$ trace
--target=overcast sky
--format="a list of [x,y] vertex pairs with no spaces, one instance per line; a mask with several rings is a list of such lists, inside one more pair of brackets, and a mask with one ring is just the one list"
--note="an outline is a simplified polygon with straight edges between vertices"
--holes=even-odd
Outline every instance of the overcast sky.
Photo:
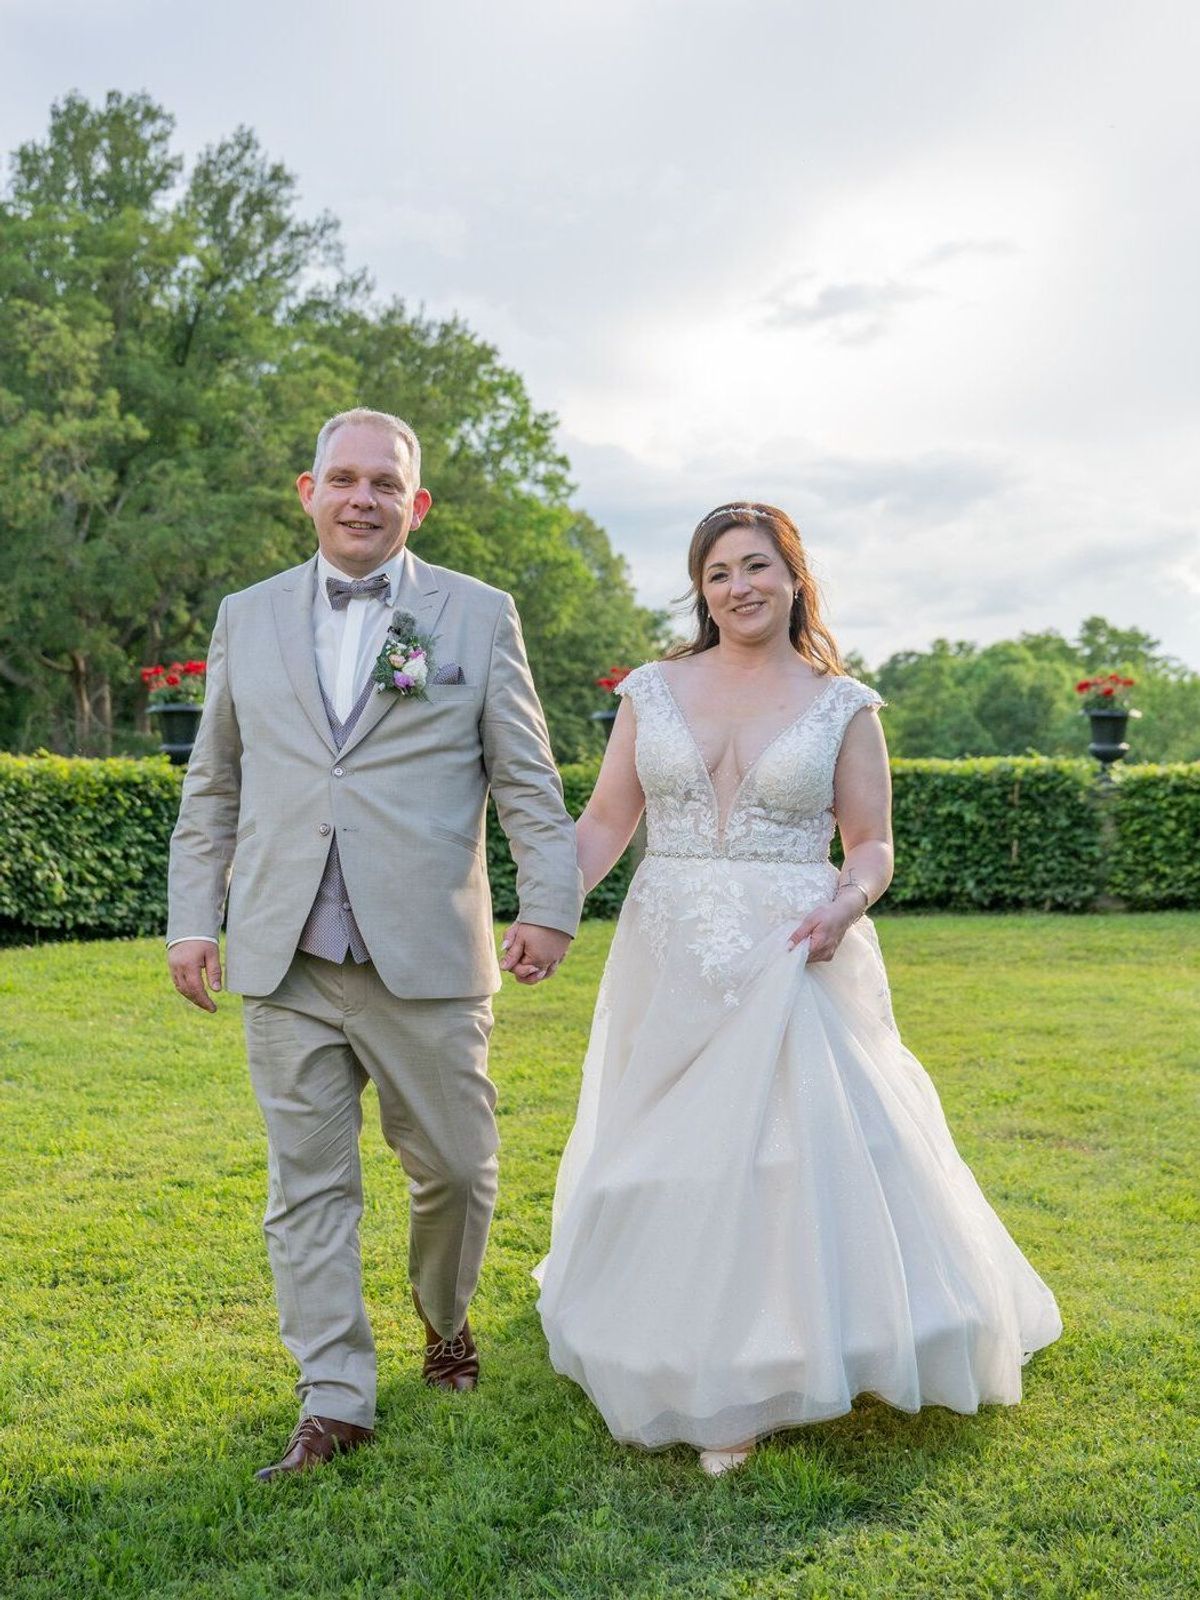
[[305,207],[341,217],[350,261],[429,313],[460,313],[524,375],[536,404],[557,413],[583,504],[627,557],[642,599],[657,606],[681,591],[689,531],[706,510],[735,497],[773,500],[797,517],[824,583],[837,636],[873,662],[941,635],[983,642],[1049,626],[1070,634],[1090,612],[1145,629],[1200,668],[1200,310],[1200,114],[1195,83],[1200,11],[1191,0],[826,0],[558,0],[558,4],[471,0],[196,0],[0,0],[0,147],[44,134],[50,102],[68,91],[146,90],[173,112],[187,154],[245,122],[299,176]]

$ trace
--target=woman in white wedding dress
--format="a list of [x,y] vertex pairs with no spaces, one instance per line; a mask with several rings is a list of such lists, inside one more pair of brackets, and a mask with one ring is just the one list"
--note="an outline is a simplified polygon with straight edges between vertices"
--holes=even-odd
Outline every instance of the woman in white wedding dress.
[[[910,1412],[931,1403],[963,1412],[1020,1399],[1022,1363],[1062,1332],[1055,1301],[992,1211],[954,1146],[932,1083],[897,1035],[876,934],[864,914],[891,881],[889,772],[874,690],[844,675],[794,523],[775,507],[740,503],[715,510],[697,526],[688,558],[699,630],[687,651],[630,673],[595,793],[578,824],[579,858],[588,890],[613,867],[646,809],[648,848],[626,897],[599,992],[575,1125],[561,1163],[539,1305],[554,1368],[582,1386],[617,1439],[649,1448],[687,1442],[714,1475],[741,1463],[763,1434],[840,1415],[864,1392]],[[840,873],[827,856],[836,821],[845,854]]]

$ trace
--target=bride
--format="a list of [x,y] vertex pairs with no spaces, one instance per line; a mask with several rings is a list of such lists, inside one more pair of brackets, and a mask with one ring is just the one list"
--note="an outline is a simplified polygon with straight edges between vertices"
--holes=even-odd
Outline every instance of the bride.
[[[598,997],[575,1125],[561,1163],[539,1305],[554,1368],[583,1387],[617,1439],[649,1448],[687,1442],[714,1476],[742,1463],[763,1434],[840,1415],[864,1392],[910,1412],[930,1403],[965,1412],[1020,1400],[1022,1363],[1062,1332],[1054,1298],[1014,1244],[955,1150],[932,1082],[898,1037],[876,934],[864,914],[888,887],[892,869],[889,774],[875,691],[845,675],[794,523],[770,505],[733,503],[711,513],[695,528],[688,559],[698,629],[691,644],[630,674],[599,778],[576,832],[585,886],[590,890],[623,854],[645,806],[649,843],[619,920]],[[836,821],[845,856],[839,872],[827,856]]]

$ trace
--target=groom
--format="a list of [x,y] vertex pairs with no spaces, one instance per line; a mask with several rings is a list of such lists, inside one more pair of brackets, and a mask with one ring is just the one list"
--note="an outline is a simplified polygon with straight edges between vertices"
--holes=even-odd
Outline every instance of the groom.
[[[411,1180],[409,1276],[426,1333],[425,1381],[440,1388],[473,1389],[479,1364],[466,1312],[478,1279],[496,1192],[498,1143],[487,1063],[492,994],[499,985],[484,848],[484,815],[489,786],[516,860],[520,916],[507,935],[503,967],[528,984],[554,973],[577,926],[582,896],[573,836],[511,597],[459,573],[425,564],[407,550],[407,538],[430,510],[415,434],[393,415],[358,408],[331,418],[320,431],[313,468],[296,485],[318,536],[315,558],[222,601],[209,651],[207,697],[171,844],[168,958],[176,989],[208,1012],[222,979],[217,937],[227,896],[228,985],[243,994],[250,1076],[267,1125],[270,1193],[264,1222],[284,1341],[300,1366],[301,1418],[282,1458],[259,1478],[301,1471],[373,1439],[377,1363],[362,1294],[358,1226],[363,1204],[358,1143],[363,1088],[375,1083],[383,1132]],[[430,642],[422,669],[378,692],[371,676],[390,630]]]

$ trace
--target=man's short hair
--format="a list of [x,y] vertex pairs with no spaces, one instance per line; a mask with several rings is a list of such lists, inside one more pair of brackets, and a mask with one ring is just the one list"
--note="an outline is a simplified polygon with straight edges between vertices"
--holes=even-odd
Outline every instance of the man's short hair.
[[364,407],[357,407],[330,417],[322,426],[317,436],[312,471],[313,479],[319,479],[321,463],[331,438],[340,427],[349,424],[371,424],[386,428],[405,443],[409,451],[413,470],[414,487],[420,485],[421,455],[420,445],[414,430],[404,420],[393,414]]

